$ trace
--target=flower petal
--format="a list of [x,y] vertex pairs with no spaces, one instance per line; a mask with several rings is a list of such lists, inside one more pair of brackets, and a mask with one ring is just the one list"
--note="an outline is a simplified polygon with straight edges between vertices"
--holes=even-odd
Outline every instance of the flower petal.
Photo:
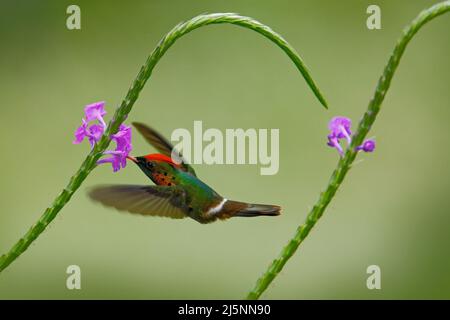
[[106,126],[105,121],[104,123],[103,116],[107,113],[104,109],[105,101],[100,101],[102,102],[98,102],[91,104],[87,105],[84,110],[85,112],[86,121],[90,121],[97,120],[101,122],[104,127]]
[[341,156],[343,155],[343,150],[340,144],[339,145],[339,140],[336,135],[332,134],[329,134],[328,136],[328,140],[327,145],[331,147],[336,148]]
[[348,138],[351,134],[351,123],[352,125],[351,119],[345,117],[339,116],[332,118],[328,125],[329,129],[331,132],[331,134],[335,135],[338,139],[345,138],[349,139]]
[[89,135],[89,133],[87,129],[87,123],[83,118],[82,121],[82,125],[76,129],[75,134],[75,139],[73,142],[73,144],[79,144],[83,141],[85,137]]

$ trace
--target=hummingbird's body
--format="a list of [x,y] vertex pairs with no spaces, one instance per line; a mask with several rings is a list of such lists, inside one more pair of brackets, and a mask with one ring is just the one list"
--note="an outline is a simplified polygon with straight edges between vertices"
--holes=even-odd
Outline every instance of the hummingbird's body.
[[133,123],[146,140],[157,148],[163,154],[152,154],[140,157],[129,157],[157,186],[117,185],[96,187],[90,191],[90,195],[93,199],[101,202],[106,205],[131,212],[146,215],[164,216],[174,218],[183,218],[187,216],[201,223],[208,223],[220,219],[225,219],[235,216],[251,217],[264,215],[273,216],[280,214],[280,206],[252,204],[225,199],[197,177],[193,168],[185,162],[175,163],[170,156],[173,149],[172,145],[154,130],[142,124]]

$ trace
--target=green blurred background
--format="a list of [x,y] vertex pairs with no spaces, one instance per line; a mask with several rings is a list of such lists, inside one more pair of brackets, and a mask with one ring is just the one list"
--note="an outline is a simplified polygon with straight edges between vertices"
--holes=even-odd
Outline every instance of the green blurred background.
[[[256,18],[284,36],[301,54],[330,104],[329,112],[321,107],[289,59],[276,46],[254,32],[229,25],[211,26],[200,29],[179,40],[159,63],[126,122],[145,121],[169,136],[174,128],[192,128],[193,120],[203,120],[204,128],[280,128],[280,170],[277,176],[261,176],[256,165],[195,166],[198,174],[219,192],[231,199],[281,204],[285,213],[278,218],[238,219],[203,226],[190,219],[178,221],[122,214],[92,203],[85,194],[86,187],[101,183],[146,183],[146,179],[133,165],[114,175],[107,165],[95,170],[51,225],[21,257],[0,274],[0,298],[135,298],[139,299],[206,298],[243,298],[305,217],[337,164],[337,153],[326,146],[327,123],[334,115],[347,115],[356,123],[366,108],[378,78],[403,27],[421,11],[436,1],[234,1],[102,1],[0,1],[0,24],[1,161],[0,172],[0,252],[6,252],[36,220],[66,184],[89,150],[88,143],[77,146],[71,143],[85,104],[106,99],[109,116],[120,102],[145,59],[162,36],[177,23],[204,12],[236,12]],[[448,15],[431,22],[414,38],[402,61],[372,133],[378,144],[375,154],[362,154],[318,225],[263,297],[268,299],[363,298],[450,298],[450,222],[449,117],[450,45],[448,38],[450,19]],[[373,31],[366,29],[366,6],[376,2],[382,9],[382,29]],[[66,30],[66,7],[73,2],[81,7],[81,31]],[[382,290],[366,289],[366,268],[373,263],[382,267]],[[73,263],[82,269],[82,290],[66,290],[66,268]],[[136,155],[153,152],[136,133],[133,141]]]

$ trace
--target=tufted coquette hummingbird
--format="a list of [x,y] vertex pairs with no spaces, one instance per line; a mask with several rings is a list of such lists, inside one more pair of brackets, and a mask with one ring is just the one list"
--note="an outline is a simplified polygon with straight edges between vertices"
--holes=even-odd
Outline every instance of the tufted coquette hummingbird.
[[[178,219],[189,217],[201,223],[210,223],[218,219],[222,220],[235,217],[276,216],[280,214],[281,207],[275,205],[253,204],[225,199],[197,177],[194,170],[173,147],[171,143],[155,130],[141,123],[134,122],[134,127],[142,134],[146,141],[155,147],[160,153],[136,157],[128,156],[129,160],[133,162],[156,184],[155,186],[139,185],[116,185],[96,186],[89,191],[90,198],[104,205],[129,212],[143,215],[168,217]],[[179,154],[178,161],[173,161],[171,154]]]

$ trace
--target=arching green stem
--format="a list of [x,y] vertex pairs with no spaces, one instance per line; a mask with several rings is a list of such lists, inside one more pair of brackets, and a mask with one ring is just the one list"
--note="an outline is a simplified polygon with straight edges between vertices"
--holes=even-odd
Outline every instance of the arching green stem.
[[374,95],[367,109],[360,122],[351,144],[344,156],[340,160],[330,179],[329,183],[325,191],[321,193],[317,202],[309,213],[304,223],[298,227],[294,236],[282,250],[279,258],[275,259],[263,275],[258,280],[254,288],[247,296],[248,299],[258,299],[283,268],[286,263],[293,255],[314,226],[320,218],[344,179],[357,155],[355,148],[362,143],[375,120],[379,111],[394,74],[407,45],[420,28],[428,22],[446,12],[450,11],[450,0],[437,4],[426,10],[422,11],[404,31],[392,53],[388,62],[377,84]]
[[13,262],[19,255],[23,253],[36,238],[40,235],[56,216],[60,210],[64,207],[89,174],[96,167],[96,162],[109,145],[110,141],[110,135],[116,133],[119,127],[127,117],[146,82],[149,78],[155,66],[169,48],[182,36],[200,27],[212,24],[232,24],[253,30],[269,39],[284,51],[294,63],[323,106],[327,106],[326,102],[318,88],[314,82],[301,58],[289,44],[289,43],[267,26],[251,18],[231,13],[213,13],[200,15],[176,26],[160,41],[140,70],[137,76],[123,101],[115,113],[105,132],[104,136],[86,158],[77,172],[73,175],[68,184],[56,198],[50,207],[46,209],[36,224],[32,226],[26,234],[5,254],[0,257],[0,272]]

